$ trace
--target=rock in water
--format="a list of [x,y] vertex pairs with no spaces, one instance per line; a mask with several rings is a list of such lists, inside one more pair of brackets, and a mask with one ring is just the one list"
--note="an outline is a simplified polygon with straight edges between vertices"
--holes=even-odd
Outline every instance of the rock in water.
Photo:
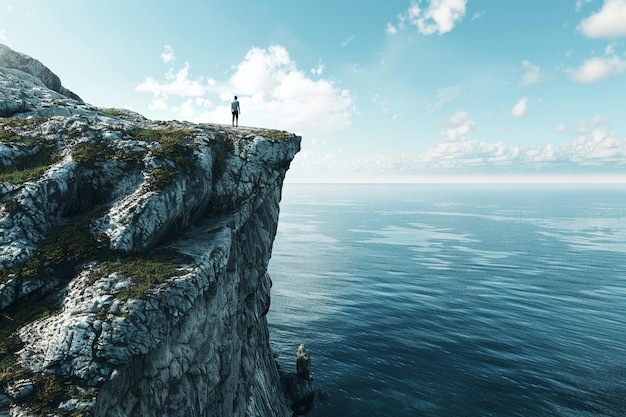
[[57,76],[39,62],[0,44],[0,413],[14,416],[79,415],[86,417],[132,416],[137,417],[286,416],[291,415],[270,346],[267,322],[271,282],[267,270],[278,220],[282,184],[291,161],[300,148],[300,137],[283,131],[149,120],[128,110],[94,108],[63,87]]
[[296,364],[297,376],[307,380],[311,380],[311,372],[310,374],[311,360],[309,354],[304,345],[305,344],[300,344],[297,350],[296,355]]
[[296,352],[296,373],[282,373],[281,378],[285,387],[285,391],[290,402],[291,409],[293,410],[293,416],[304,415],[313,408],[315,393],[313,385],[313,378],[310,371],[311,361],[309,353],[305,348],[304,344],[300,344]]

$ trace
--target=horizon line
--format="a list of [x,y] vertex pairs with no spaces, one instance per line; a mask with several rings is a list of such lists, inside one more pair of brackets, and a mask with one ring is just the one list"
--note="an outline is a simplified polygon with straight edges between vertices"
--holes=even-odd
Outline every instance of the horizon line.
[[474,175],[462,176],[458,175],[422,176],[379,176],[361,177],[347,176],[308,178],[298,176],[291,179],[287,173],[284,183],[303,184],[463,184],[524,185],[540,185],[545,184],[560,185],[626,185],[626,174],[614,175],[511,175],[506,176]]

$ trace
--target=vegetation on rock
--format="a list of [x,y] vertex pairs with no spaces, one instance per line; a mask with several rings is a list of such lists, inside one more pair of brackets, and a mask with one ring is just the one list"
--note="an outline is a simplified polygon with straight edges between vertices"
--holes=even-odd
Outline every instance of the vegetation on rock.
[[142,298],[146,292],[169,279],[174,277],[183,275],[188,272],[182,265],[183,262],[191,262],[192,260],[183,256],[175,251],[170,250],[168,251],[155,251],[149,254],[143,255],[137,255],[104,260],[100,265],[99,271],[94,273],[94,278],[101,276],[106,276],[112,273],[117,273],[123,276],[130,277],[133,281],[133,285],[127,288],[117,295],[117,298],[122,301]]
[[56,144],[30,137],[24,137],[9,133],[5,130],[0,130],[0,132],[5,132],[3,137],[0,133],[0,142],[7,143],[20,148],[24,152],[24,156],[16,159],[11,165],[0,170],[0,182],[8,182],[18,184],[39,178],[48,169],[55,163],[60,160],[60,155],[57,149]]

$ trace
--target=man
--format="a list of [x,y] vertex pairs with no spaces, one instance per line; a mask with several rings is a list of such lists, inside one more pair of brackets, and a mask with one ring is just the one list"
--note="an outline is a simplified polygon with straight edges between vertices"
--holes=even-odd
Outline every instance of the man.
[[238,118],[240,111],[240,106],[236,96],[234,96],[234,99],[231,103],[232,121],[232,125],[236,127],[238,126]]

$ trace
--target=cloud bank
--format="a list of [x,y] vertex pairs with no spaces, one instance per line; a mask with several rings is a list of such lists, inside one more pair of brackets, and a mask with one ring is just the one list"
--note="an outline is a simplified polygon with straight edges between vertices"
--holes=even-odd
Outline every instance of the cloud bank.
[[394,35],[400,30],[407,28],[407,26],[415,26],[422,35],[431,35],[435,34],[442,35],[451,31],[463,18],[465,14],[467,0],[431,0],[425,8],[420,7],[423,1],[413,2],[407,11],[399,15],[397,26],[391,23],[387,23],[387,34]]
[[599,57],[594,57],[583,62],[581,66],[574,70],[570,71],[570,75],[572,80],[579,83],[594,83],[613,76],[617,76],[623,74],[626,70],[626,60],[616,55],[609,55],[611,56]]
[[[235,94],[239,97],[242,114],[240,121],[246,125],[274,127],[301,132],[326,132],[342,130],[350,126],[354,110],[354,99],[348,90],[342,89],[330,80],[322,78],[323,64],[308,73],[297,68],[296,62],[291,59],[286,48],[282,46],[272,46],[266,49],[255,47],[250,49],[241,62],[234,67],[234,71],[227,79],[217,80],[210,77],[192,77],[191,66],[187,61],[178,71],[171,66],[161,79],[150,76],[136,87],[136,91],[153,94],[150,110],[171,110],[182,118],[194,122],[228,123],[230,119],[230,102]],[[176,62],[173,48],[166,45],[161,56],[164,63],[171,64]]]
[[490,142],[481,141],[472,137],[475,127],[475,123],[467,112],[461,111],[443,121],[437,144],[422,154],[396,156],[380,155],[346,158],[340,153],[331,153],[295,159],[294,170],[307,173],[310,178],[321,177],[330,172],[339,177],[383,178],[396,176],[419,177],[438,175],[476,175],[485,174],[494,175],[565,174],[578,175],[586,173],[598,173],[622,175],[626,166],[626,137],[620,137],[613,131],[607,129],[608,120],[600,115],[593,116],[590,120],[582,120],[577,128],[569,129],[563,125],[558,125],[556,130],[574,135],[574,139],[562,143],[527,147],[506,144],[502,141]]
[[[601,9],[587,18],[582,20],[578,28],[584,35],[590,38],[607,39],[626,37],[626,0],[605,0]],[[577,9],[581,8],[577,2]]]

